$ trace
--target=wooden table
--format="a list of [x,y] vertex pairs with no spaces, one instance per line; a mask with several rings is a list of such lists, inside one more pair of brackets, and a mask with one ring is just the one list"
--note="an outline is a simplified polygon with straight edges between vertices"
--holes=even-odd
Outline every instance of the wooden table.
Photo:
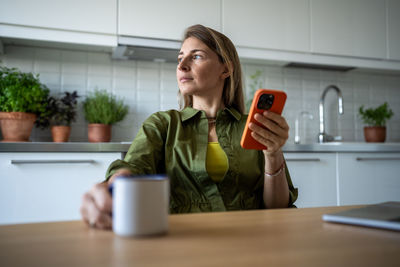
[[176,215],[169,216],[169,231],[167,235],[147,238],[122,238],[109,231],[90,229],[80,221],[0,226],[0,266],[8,267],[17,266],[146,266],[296,266],[400,266],[400,232],[327,223],[321,220],[322,213],[344,210],[350,207],[328,207],[322,208],[268,210]]

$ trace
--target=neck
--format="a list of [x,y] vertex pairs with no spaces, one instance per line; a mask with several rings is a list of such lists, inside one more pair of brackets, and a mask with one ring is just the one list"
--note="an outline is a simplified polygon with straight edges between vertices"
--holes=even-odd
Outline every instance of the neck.
[[216,100],[216,98],[208,100],[208,101],[204,99],[195,99],[194,97],[193,102],[193,108],[205,111],[207,118],[216,118],[217,114],[218,111],[224,108],[224,104],[220,100]]

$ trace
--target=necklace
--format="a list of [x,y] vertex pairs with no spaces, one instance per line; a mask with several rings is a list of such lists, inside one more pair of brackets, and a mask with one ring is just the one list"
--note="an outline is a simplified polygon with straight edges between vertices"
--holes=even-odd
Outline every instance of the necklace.
[[216,117],[207,117],[208,121],[208,124],[215,124],[216,122]]

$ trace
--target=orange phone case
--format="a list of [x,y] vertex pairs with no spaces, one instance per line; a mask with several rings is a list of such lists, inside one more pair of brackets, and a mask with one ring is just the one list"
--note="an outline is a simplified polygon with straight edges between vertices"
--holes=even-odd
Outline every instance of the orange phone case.
[[[260,89],[255,92],[252,104],[251,105],[249,114],[246,123],[242,136],[240,144],[243,148],[247,149],[251,149],[262,150],[267,149],[266,147],[254,139],[251,135],[251,131],[248,127],[250,122],[252,122],[260,126],[262,125],[253,118],[256,113],[262,113],[266,110],[279,114],[281,114],[287,97],[286,93],[282,91],[276,90],[264,89]],[[270,108],[266,109],[259,109],[258,104],[260,97],[265,94],[274,96],[273,102]]]

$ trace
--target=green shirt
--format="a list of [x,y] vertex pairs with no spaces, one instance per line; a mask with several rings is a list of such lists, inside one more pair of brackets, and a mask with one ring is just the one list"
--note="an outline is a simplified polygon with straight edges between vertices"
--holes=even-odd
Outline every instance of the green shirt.
[[[228,169],[221,183],[215,183],[209,176],[206,169],[206,159],[208,139],[208,122],[205,112],[188,107],[181,111],[173,110],[154,113],[145,121],[131,145],[124,160],[116,160],[110,166],[106,175],[107,179],[121,168],[129,168],[133,174],[167,174],[170,180],[171,193],[170,198],[170,213],[205,212],[216,211],[256,209],[264,208],[263,196],[264,180],[264,156],[262,151],[243,149],[240,145],[241,136],[248,115],[242,115],[233,108],[228,108],[218,111],[216,121],[216,131],[219,143],[228,157]],[[297,198],[297,189],[293,187],[289,173],[285,167],[290,195],[289,206],[292,206]]]

